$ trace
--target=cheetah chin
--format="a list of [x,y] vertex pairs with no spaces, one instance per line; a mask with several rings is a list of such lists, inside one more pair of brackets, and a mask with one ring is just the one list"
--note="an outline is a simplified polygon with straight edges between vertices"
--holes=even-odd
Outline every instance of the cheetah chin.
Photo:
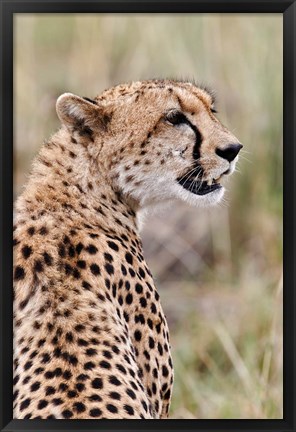
[[177,198],[185,202],[191,206],[200,207],[202,208],[215,205],[219,203],[222,199],[225,192],[225,188],[221,185],[217,184],[215,188],[207,185],[200,185],[196,184],[192,185],[190,181],[186,186],[177,184],[175,188],[176,188],[176,192]]

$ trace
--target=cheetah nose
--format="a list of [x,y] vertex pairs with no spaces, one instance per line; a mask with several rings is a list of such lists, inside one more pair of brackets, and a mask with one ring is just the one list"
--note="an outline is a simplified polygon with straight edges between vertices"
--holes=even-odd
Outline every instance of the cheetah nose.
[[216,154],[221,157],[225,159],[229,162],[233,161],[243,146],[242,144],[238,143],[234,144],[230,144],[226,147],[222,149],[218,148],[216,150]]

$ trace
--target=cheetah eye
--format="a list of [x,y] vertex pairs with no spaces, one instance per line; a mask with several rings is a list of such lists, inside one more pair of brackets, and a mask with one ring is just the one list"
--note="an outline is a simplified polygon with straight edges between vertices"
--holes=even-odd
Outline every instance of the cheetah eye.
[[188,123],[188,121],[185,115],[182,113],[178,111],[170,111],[166,116],[166,120],[173,125],[177,125],[181,124]]

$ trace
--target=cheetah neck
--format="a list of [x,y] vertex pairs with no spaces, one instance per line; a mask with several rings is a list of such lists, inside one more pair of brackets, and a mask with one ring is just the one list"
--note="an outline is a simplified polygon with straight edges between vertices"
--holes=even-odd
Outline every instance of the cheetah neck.
[[[127,232],[138,236],[138,231],[135,204],[132,200],[124,199],[119,191],[115,190],[105,172],[104,166],[91,158],[86,148],[78,143],[73,143],[71,136],[66,130],[60,130],[42,148],[33,165],[33,169],[27,187],[22,196],[22,203],[18,202],[18,206],[25,206],[25,210],[37,219],[40,213],[60,213],[62,219],[68,215],[86,225],[97,227],[101,230],[111,232]],[[36,208],[36,201],[40,204]]]

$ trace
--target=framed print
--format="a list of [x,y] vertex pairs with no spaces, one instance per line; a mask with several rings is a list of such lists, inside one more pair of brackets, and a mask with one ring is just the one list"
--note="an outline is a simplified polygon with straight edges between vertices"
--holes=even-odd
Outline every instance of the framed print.
[[295,312],[294,204],[295,32],[295,1],[133,1],[1,1],[1,315],[1,431],[91,430],[210,430],[295,431]]

